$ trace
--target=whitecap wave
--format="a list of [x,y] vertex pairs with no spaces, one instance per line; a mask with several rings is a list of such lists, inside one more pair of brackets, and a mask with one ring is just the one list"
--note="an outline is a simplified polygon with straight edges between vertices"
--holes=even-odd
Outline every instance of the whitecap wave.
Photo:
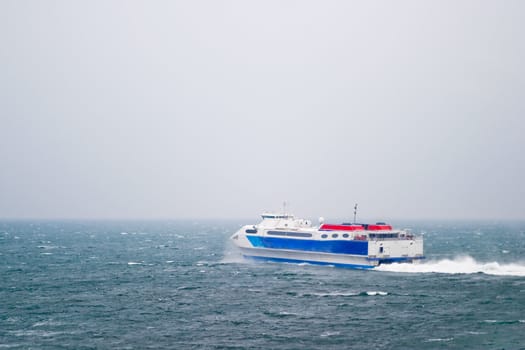
[[430,338],[425,341],[427,342],[448,342],[453,340],[455,338],[449,337],[451,338]]
[[369,296],[374,296],[378,295],[381,296],[385,296],[389,294],[387,292],[379,291],[368,291],[365,293]]
[[291,312],[281,311],[277,313],[279,314],[277,315],[282,316],[299,316],[299,314]]
[[33,329],[35,327],[52,326],[59,326],[63,325],[63,323],[51,320],[45,320],[37,322],[32,325]]
[[340,332],[338,331],[326,331],[322,333],[321,332],[320,337],[328,337],[340,335]]
[[463,256],[452,259],[446,259],[435,261],[429,261],[417,264],[408,264],[398,263],[380,266],[374,269],[381,271],[395,272],[412,273],[435,273],[458,274],[466,274],[483,273],[488,275],[511,276],[525,276],[525,263],[517,263],[501,264],[497,262],[490,262],[486,263],[477,261],[473,258],[469,256]]

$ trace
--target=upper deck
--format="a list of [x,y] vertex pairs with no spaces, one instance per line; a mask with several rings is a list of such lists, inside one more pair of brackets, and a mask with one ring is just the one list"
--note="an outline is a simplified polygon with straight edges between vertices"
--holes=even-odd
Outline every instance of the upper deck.
[[324,223],[321,217],[319,226],[315,226],[308,220],[296,218],[294,215],[286,213],[276,213],[266,212],[261,215],[263,220],[259,224],[254,226],[250,233],[253,234],[257,232],[256,228],[260,228],[260,234],[277,236],[280,231],[303,231],[308,233],[300,235],[288,233],[289,237],[311,238],[324,240],[343,239],[365,241],[407,240],[418,239],[408,230],[401,230],[395,229],[390,225],[383,222],[377,222],[374,224],[350,223],[332,224]]

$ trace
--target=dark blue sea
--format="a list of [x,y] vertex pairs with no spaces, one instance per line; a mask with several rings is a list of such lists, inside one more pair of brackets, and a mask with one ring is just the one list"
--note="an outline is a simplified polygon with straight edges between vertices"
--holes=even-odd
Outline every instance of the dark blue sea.
[[244,262],[228,242],[228,237],[246,221],[9,221],[0,221],[0,349],[368,349],[525,349],[525,223],[499,222],[402,222],[393,224],[424,233],[426,262],[420,265],[392,265],[375,272],[306,265]]

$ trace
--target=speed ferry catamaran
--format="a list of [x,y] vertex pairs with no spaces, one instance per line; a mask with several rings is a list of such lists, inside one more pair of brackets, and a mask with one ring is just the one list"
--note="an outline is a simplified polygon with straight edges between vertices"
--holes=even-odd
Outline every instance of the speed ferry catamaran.
[[393,229],[391,225],[381,222],[373,224],[364,224],[354,223],[330,224],[324,223],[324,219],[320,218],[320,226],[315,226],[308,220],[297,218],[291,214],[263,213],[260,224],[244,226],[230,237],[240,249],[245,258],[277,262],[304,263],[362,269],[366,269],[389,263],[408,263],[417,262],[424,258],[423,251],[423,237],[412,234],[410,230],[403,230]]

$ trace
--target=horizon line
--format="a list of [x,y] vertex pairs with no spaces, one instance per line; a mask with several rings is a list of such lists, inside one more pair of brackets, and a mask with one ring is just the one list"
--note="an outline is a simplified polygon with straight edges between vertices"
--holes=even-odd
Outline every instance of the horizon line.
[[[36,217],[0,217],[0,222],[3,221],[196,221],[200,220],[209,221],[215,220],[220,221],[232,221],[251,220],[251,218],[245,217],[40,217],[34,216]],[[474,218],[470,217],[458,218],[426,218],[390,218],[389,221],[410,221],[414,222],[421,221],[434,221],[451,222],[476,221],[485,222],[490,221],[521,222],[525,222],[525,218],[498,218],[494,217],[486,218]],[[362,220],[356,220],[359,222],[371,222],[375,220],[365,218]],[[346,219],[339,217],[334,217],[329,219],[332,220],[343,221]],[[311,223],[315,223],[313,219]]]

